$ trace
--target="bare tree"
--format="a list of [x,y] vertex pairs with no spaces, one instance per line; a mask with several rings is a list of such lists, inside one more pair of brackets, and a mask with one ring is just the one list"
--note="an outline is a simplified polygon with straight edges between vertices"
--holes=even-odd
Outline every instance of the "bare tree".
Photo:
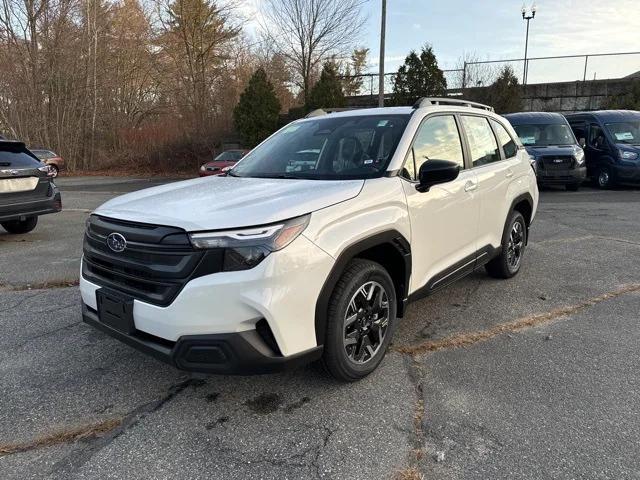
[[351,50],[364,24],[365,19],[362,13],[362,0],[266,0],[264,19],[262,26],[263,33],[269,40],[277,51],[283,55],[291,66],[296,84],[301,90],[306,104],[313,82],[314,73],[318,72],[323,62],[333,56],[345,54]]
[[455,68],[459,71],[456,71],[452,82],[452,85],[463,89],[490,85],[499,74],[499,70],[493,63],[482,63],[478,54],[474,52],[465,52],[458,60]]

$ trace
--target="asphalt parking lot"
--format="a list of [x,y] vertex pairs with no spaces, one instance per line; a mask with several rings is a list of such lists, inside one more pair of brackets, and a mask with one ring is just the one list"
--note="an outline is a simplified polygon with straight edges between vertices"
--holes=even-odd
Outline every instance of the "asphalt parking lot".
[[392,350],[376,373],[355,384],[338,384],[312,366],[283,374],[253,377],[193,377],[160,363],[81,323],[77,283],[84,222],[89,212],[110,197],[166,180],[62,177],[58,182],[63,192],[63,213],[43,217],[34,233],[18,237],[0,232],[0,379],[0,479],[210,478],[245,479],[354,478],[496,479],[503,478],[640,478],[640,209],[640,189],[594,190],[586,187],[576,193],[555,190],[543,191],[522,272],[510,281],[493,280],[480,271],[433,296],[412,304],[396,333]]

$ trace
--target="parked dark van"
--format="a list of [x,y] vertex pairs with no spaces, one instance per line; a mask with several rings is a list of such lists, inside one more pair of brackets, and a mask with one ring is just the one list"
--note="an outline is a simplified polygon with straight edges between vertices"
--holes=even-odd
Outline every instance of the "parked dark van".
[[565,117],[558,113],[538,112],[524,112],[503,115],[511,123],[530,156],[533,160],[539,185],[564,185],[567,190],[577,191],[586,177],[586,170],[583,150],[577,141]]
[[640,112],[627,110],[604,110],[571,114],[565,115],[574,133],[585,146],[586,163],[588,176],[596,181],[597,185],[602,188],[607,188],[616,184],[640,184]]

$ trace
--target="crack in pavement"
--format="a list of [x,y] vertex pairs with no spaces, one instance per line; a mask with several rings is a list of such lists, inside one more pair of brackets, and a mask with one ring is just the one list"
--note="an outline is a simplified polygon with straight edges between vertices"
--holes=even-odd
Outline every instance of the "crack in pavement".
[[79,279],[75,279],[71,280],[67,279],[61,280],[52,280],[36,283],[29,283],[13,285],[6,283],[0,283],[0,292],[4,291],[15,292],[37,290],[48,290],[53,289],[74,287],[79,285]]
[[530,243],[533,245],[549,244],[562,243],[568,243],[584,241],[596,239],[605,240],[628,244],[636,246],[640,246],[640,242],[636,242],[629,240],[612,237],[603,236],[599,235],[585,235],[580,237],[558,238],[554,238],[532,242]]
[[415,480],[423,478],[419,468],[420,462],[425,455],[425,451],[423,443],[424,433],[425,405],[424,405],[422,380],[423,374],[422,369],[423,367],[414,356],[404,356],[404,363],[407,375],[414,387],[416,397],[413,412],[413,429],[408,432],[409,442],[412,446],[412,448],[408,455],[407,467],[393,473],[393,480]]
[[[205,381],[189,378],[169,387],[168,392],[161,398],[143,404],[135,408],[126,415],[118,419],[111,429],[107,430],[101,436],[90,438],[88,443],[80,449],[72,452],[54,464],[49,473],[58,475],[62,478],[71,478],[73,473],[85,464],[97,453],[102,449],[110,445],[114,440],[133,428],[141,421],[149,415],[158,411],[179,394],[189,387],[196,388],[204,384]],[[70,438],[69,441],[74,441],[74,438]],[[34,448],[38,448],[37,444]]]
[[41,292],[38,292],[33,295],[28,296],[21,299],[19,301],[8,307],[1,309],[0,312],[1,313],[7,312],[15,309],[21,306],[27,302],[28,301],[41,295],[45,293],[44,291],[39,291]]
[[[15,345],[16,347],[20,348],[33,341],[52,334],[69,329],[78,325],[82,323],[82,321],[78,321],[71,324],[66,325],[35,335],[26,339],[22,342]],[[69,308],[70,306],[64,307]]]
[[430,340],[413,345],[397,347],[393,348],[397,352],[413,356],[450,348],[466,347],[492,338],[502,334],[515,332],[548,323],[571,315],[602,302],[629,293],[640,292],[640,284],[635,283],[622,286],[617,289],[585,300],[577,304],[556,308],[548,312],[540,313],[524,317],[515,321],[499,324],[486,330],[459,333],[437,340]]
[[61,430],[48,435],[39,437],[29,442],[8,444],[0,444],[0,458],[5,456],[64,443],[69,443],[84,439],[95,438],[116,428],[121,424],[122,419],[110,419],[96,423],[70,429]]

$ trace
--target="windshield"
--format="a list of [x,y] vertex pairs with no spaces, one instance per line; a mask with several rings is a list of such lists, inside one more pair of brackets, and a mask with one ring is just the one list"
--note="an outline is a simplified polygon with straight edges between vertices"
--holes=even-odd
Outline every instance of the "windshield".
[[331,116],[290,124],[247,155],[230,172],[231,176],[275,178],[334,179],[359,179],[379,177],[383,174],[394,152],[409,119],[409,115],[386,115],[330,117]]
[[640,121],[629,121],[625,122],[609,123],[605,125],[614,139],[616,143],[635,145],[640,145]]
[[225,151],[220,154],[216,157],[215,157],[214,161],[236,161],[243,157],[243,152],[241,151]]
[[565,124],[535,124],[531,125],[517,125],[513,127],[524,146],[549,146],[576,145],[577,143],[571,129]]

